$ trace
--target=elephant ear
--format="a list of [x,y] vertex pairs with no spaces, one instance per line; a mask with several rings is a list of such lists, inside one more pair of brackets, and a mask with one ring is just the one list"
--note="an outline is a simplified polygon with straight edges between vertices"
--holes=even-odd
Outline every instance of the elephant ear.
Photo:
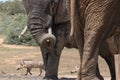
[[31,4],[31,0],[22,0],[22,2],[25,8],[27,15],[29,14],[30,4]]

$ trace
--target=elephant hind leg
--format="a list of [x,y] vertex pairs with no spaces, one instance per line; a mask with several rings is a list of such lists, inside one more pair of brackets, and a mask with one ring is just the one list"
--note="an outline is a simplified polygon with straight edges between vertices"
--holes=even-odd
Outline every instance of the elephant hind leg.
[[100,48],[100,52],[99,53],[102,58],[104,58],[104,59],[108,65],[110,72],[111,76],[111,80],[116,80],[116,78],[115,74],[116,76],[115,71],[115,65],[114,54],[113,56],[109,48],[107,43],[105,42],[103,42]]
[[111,76],[111,80],[116,80],[115,67],[114,56],[112,55],[106,58],[105,59],[105,60],[109,67]]
[[97,63],[96,69],[97,67],[96,71],[97,70],[96,74],[97,76],[100,80],[104,80],[103,76],[100,74],[99,67]]

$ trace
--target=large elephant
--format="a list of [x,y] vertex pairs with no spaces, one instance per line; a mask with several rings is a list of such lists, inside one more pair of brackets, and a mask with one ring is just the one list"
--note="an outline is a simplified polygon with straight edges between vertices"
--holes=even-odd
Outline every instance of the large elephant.
[[[97,72],[95,67],[97,66],[98,62],[98,53],[100,49],[103,53],[107,53],[102,50],[103,49],[109,50],[108,51],[108,53],[115,54],[120,53],[120,33],[117,32],[119,32],[120,30],[120,8],[119,10],[120,4],[120,0],[68,0],[68,5],[70,9],[71,25],[72,27],[71,34],[73,34],[75,35],[75,39],[80,53],[80,69],[78,77],[78,80],[100,80],[96,74],[96,72]],[[117,35],[118,37],[115,38],[113,35],[117,34],[115,33],[118,33]],[[114,48],[112,47],[114,44]]]
[[[25,7],[27,13],[28,19],[28,27],[36,41],[37,41],[41,48],[44,64],[46,69],[45,78],[48,78],[57,79],[58,73],[59,57],[60,59],[61,52],[64,47],[64,46],[77,48],[77,46],[73,39],[68,40],[70,29],[70,27],[68,15],[66,9],[65,5],[66,7],[65,1],[67,0],[23,0],[23,3]],[[114,75],[115,74],[114,69],[114,59],[112,55],[106,54],[103,53],[109,52],[108,48],[104,49],[100,48],[102,49],[100,50],[103,54],[99,54],[105,59],[109,66],[111,71],[113,80],[115,80]],[[96,74],[100,77],[101,77],[98,69]],[[51,30],[49,29],[52,29],[52,33],[51,35]],[[99,68],[96,65],[97,69]],[[109,58],[106,56],[110,56]],[[47,33],[49,32],[50,34]],[[72,45],[70,44],[73,43]]]
[[69,36],[70,30],[70,23],[69,18],[67,12],[66,5],[66,1],[64,0],[24,0],[22,1],[26,11],[28,18],[28,22],[27,24],[28,28],[36,41],[39,45],[41,49],[43,60],[45,67],[45,79],[49,79],[49,78],[54,80],[58,79],[58,70],[59,60],[61,55],[61,51],[62,51]]

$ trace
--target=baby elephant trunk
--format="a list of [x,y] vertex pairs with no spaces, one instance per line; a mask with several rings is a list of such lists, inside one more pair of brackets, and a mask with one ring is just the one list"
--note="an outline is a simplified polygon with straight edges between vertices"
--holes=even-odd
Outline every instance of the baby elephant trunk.
[[56,38],[55,37],[52,33],[52,31],[51,26],[48,30],[48,33],[45,34],[41,37],[40,44],[43,48],[50,49],[52,49],[56,42]]

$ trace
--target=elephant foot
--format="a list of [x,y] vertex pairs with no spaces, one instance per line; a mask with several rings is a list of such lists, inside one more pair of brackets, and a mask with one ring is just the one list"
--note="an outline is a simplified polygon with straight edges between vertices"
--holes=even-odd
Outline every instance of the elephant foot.
[[45,80],[58,80],[58,77],[55,75],[49,75],[51,76],[46,76],[42,79]]

